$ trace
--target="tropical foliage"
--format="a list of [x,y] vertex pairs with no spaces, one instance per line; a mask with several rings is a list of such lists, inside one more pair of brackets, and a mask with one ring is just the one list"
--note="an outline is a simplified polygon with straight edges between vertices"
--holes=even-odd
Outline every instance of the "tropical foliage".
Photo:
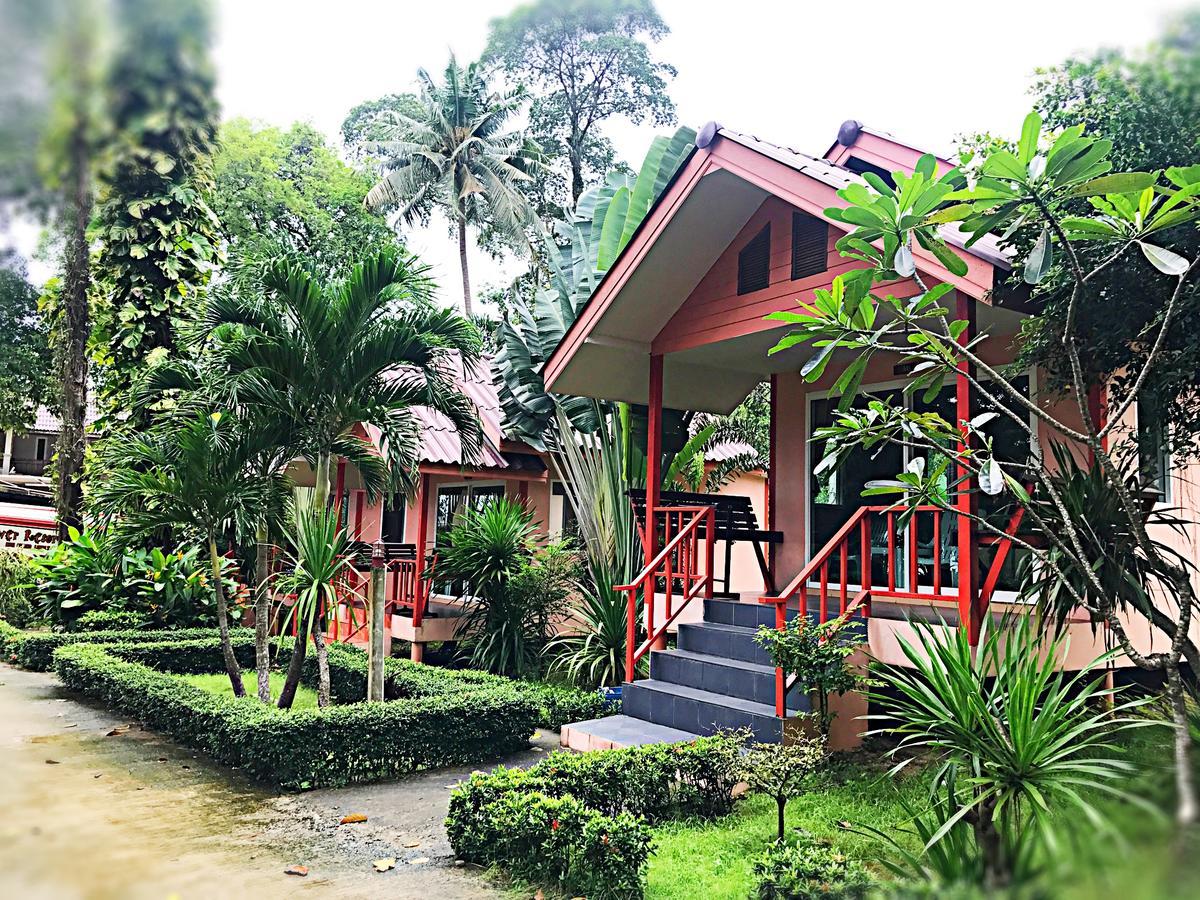
[[0,252],[0,430],[12,429],[23,430],[33,423],[38,405],[54,393],[46,327],[37,310],[38,293],[28,281],[22,266],[10,264],[16,260],[6,260],[4,254]]
[[787,801],[801,790],[826,759],[826,743],[823,737],[818,739],[802,738],[790,744],[755,744],[748,748],[742,761],[744,770],[743,776],[750,790],[768,796],[777,804],[777,840],[783,841],[785,837],[785,814]]
[[525,99],[522,91],[496,93],[490,89],[478,64],[462,67],[452,55],[439,84],[424,68],[417,72],[421,88],[419,112],[412,117],[385,107],[373,127],[389,126],[386,139],[372,143],[370,150],[381,158],[384,175],[367,195],[367,204],[378,209],[396,209],[400,221],[427,220],[431,208],[444,212],[457,232],[462,273],[464,313],[470,317],[472,308],[467,252],[468,227],[489,230],[506,246],[520,248],[527,243],[526,229],[533,224],[533,213],[518,185],[529,177],[525,170],[536,163],[538,152],[518,131],[506,131]]
[[794,616],[788,620],[784,629],[780,630],[766,626],[760,627],[755,637],[756,642],[767,650],[773,664],[795,678],[799,686],[813,694],[817,701],[816,720],[821,733],[827,738],[833,720],[829,710],[829,695],[845,693],[861,686],[862,679],[849,663],[849,657],[862,641],[862,628],[845,613],[826,622],[815,622],[805,615]]
[[479,507],[465,509],[440,545],[437,575],[463,582],[471,602],[464,610],[467,653],[473,667],[521,678],[538,674],[543,670],[542,653],[567,607],[567,600],[576,583],[576,563],[568,547],[552,544],[540,550],[536,545],[538,533],[531,511],[515,500],[500,498]]
[[1113,654],[1101,656],[1076,672],[1064,672],[1059,664],[1070,646],[1067,638],[1041,636],[1029,616],[1016,616],[1002,627],[989,629],[978,649],[971,647],[966,630],[915,623],[915,641],[899,640],[907,665],[884,666],[877,674],[883,686],[870,692],[888,726],[883,730],[900,740],[892,754],[901,758],[897,771],[922,754],[935,759],[929,809],[915,818],[925,842],[922,855],[904,854],[895,866],[950,880],[973,879],[989,890],[1003,889],[1032,876],[1060,844],[1063,830],[1109,828],[1093,799],[1100,793],[1131,799],[1122,789],[1135,768],[1121,757],[1114,738],[1122,731],[1153,723],[1130,714],[1148,700],[1119,700],[1104,684],[1102,669]]
[[[1182,660],[1200,664],[1200,652],[1188,634],[1197,603],[1189,569],[1150,538],[1142,503],[1147,477],[1127,478],[1120,458],[1137,443],[1110,440],[1164,358],[1158,352],[1195,296],[1197,263],[1165,246],[1171,234],[1194,230],[1200,214],[1200,166],[1186,165],[1150,172],[1112,172],[1110,140],[1084,133],[1081,125],[1046,134],[1035,112],[1026,118],[1015,151],[993,148],[975,168],[971,186],[959,170],[939,173],[933,156],[922,157],[912,174],[893,172],[894,188],[872,172],[838,192],[848,206],[826,210],[830,217],[854,227],[837,245],[844,255],[865,265],[836,277],[830,290],[817,290],[800,312],[778,312],[768,317],[795,327],[771,352],[806,343],[816,350],[801,372],[810,382],[822,376],[839,348],[850,352],[850,359],[834,381],[840,411],[831,426],[817,431],[831,465],[837,465],[854,449],[898,443],[945,457],[943,464],[927,467],[918,459],[892,483],[867,492],[899,494],[908,510],[923,503],[949,509],[950,493],[1002,495],[1023,508],[1026,521],[1048,540],[1039,547],[1017,535],[1013,542],[1058,577],[1067,596],[1107,626],[1119,646],[1136,666],[1166,675],[1176,723],[1179,820],[1188,823],[1198,814],[1191,774]],[[968,264],[947,242],[949,223],[958,223],[969,247],[994,232],[1036,225],[1037,236],[1027,251],[1018,250],[1015,267],[1034,290],[1050,277],[1065,279],[1065,310],[1061,346],[1070,383],[1059,391],[1069,415],[1048,408],[1014,384],[1020,375],[990,366],[981,350],[987,334],[971,334],[969,321],[941,303]],[[1129,568],[1152,575],[1152,587],[1170,599],[1150,621],[1163,638],[1152,652],[1142,654],[1126,632],[1121,595],[1106,594],[1094,545],[1081,538],[1082,522],[1064,516],[1055,467],[1044,456],[1040,428],[1091,453],[1118,507],[1133,550],[1148,563]],[[1094,419],[1088,396],[1105,386],[1088,380],[1086,335],[1074,327],[1084,310],[1111,309],[1114,298],[1093,281],[1118,259],[1139,265],[1139,281],[1155,285],[1163,299],[1152,326],[1137,339],[1146,352],[1130,384],[1112,398],[1104,421]],[[863,410],[849,411],[869,362],[879,353],[893,353],[915,372],[904,391],[935,398],[945,381],[964,374],[989,411],[955,423],[888,398],[870,399]],[[1012,462],[996,458],[987,425],[1003,414],[1022,434],[1022,457]],[[875,287],[910,278],[920,293],[902,299]],[[949,280],[928,285],[921,271],[940,266]],[[1004,528],[979,515],[972,526],[1000,536]],[[1052,522],[1041,518],[1043,501],[1060,513]],[[1082,578],[1090,590],[1080,594],[1071,580]]]

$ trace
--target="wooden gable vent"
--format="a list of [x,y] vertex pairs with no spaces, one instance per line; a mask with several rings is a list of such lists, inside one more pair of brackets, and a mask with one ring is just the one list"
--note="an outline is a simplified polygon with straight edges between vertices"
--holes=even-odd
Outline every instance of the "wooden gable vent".
[[738,255],[737,286],[737,294],[741,295],[764,289],[769,286],[770,276],[770,225],[769,223],[744,246]]
[[827,267],[828,225],[825,221],[795,210],[792,219],[792,248],[791,280],[797,280],[826,271]]

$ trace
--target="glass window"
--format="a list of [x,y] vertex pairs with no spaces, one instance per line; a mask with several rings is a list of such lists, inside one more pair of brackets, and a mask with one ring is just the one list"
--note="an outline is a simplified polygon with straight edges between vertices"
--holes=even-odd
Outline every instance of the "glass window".
[[1168,426],[1157,402],[1150,396],[1137,398],[1137,435],[1139,462],[1142,478],[1159,493],[1160,502],[1170,501],[1170,460],[1166,430]]

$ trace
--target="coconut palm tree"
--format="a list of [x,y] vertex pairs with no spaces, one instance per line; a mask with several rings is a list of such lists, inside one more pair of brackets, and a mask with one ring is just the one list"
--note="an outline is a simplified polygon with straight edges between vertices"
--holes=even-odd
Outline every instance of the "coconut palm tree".
[[[385,249],[356,264],[345,279],[331,281],[304,259],[286,256],[266,263],[259,277],[260,290],[217,293],[210,302],[204,326],[216,356],[248,412],[269,422],[285,421],[295,428],[295,444],[315,470],[314,505],[327,506],[332,459],[340,456],[354,462],[373,501],[386,490],[413,491],[420,448],[419,426],[413,407],[427,407],[445,416],[458,432],[466,462],[477,459],[482,438],[477,410],[454,382],[455,355],[465,367],[478,362],[479,336],[475,327],[454,311],[436,309],[428,302],[431,289],[426,268],[403,250]],[[297,682],[307,642],[307,632],[298,639],[284,690]],[[379,430],[382,455],[353,432],[359,424]]]
[[486,228],[502,241],[517,247],[527,242],[525,229],[536,225],[536,215],[519,186],[540,155],[535,145],[505,127],[525,101],[523,89],[499,93],[491,91],[477,62],[462,67],[452,54],[439,84],[425,69],[419,69],[420,112],[412,117],[390,113],[391,138],[373,145],[383,160],[383,176],[365,198],[370,208],[398,208],[400,221],[409,222],[427,215],[431,207],[443,210],[457,230],[463,289],[464,314],[472,315],[467,249],[467,227]]
[[215,411],[182,421],[165,421],[146,432],[119,432],[101,443],[98,462],[106,477],[98,479],[88,501],[92,512],[107,523],[112,533],[129,540],[149,540],[167,531],[190,532],[203,539],[209,556],[223,658],[235,696],[245,696],[241,672],[232,648],[218,542],[236,522],[250,520],[262,508],[276,504],[279,494],[286,490],[281,474],[256,472],[250,464],[261,451],[262,431],[246,430],[235,416]]

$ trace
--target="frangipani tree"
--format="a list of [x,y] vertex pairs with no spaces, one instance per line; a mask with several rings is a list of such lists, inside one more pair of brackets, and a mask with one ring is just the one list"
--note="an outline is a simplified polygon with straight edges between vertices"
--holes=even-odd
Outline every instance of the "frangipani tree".
[[[894,173],[894,189],[872,173],[838,193],[849,206],[827,210],[826,215],[855,227],[837,243],[839,251],[864,265],[836,277],[831,288],[801,302],[801,312],[778,312],[769,317],[796,326],[771,352],[807,342],[816,350],[801,372],[811,381],[821,377],[839,350],[849,357],[833,388],[842,398],[833,424],[815,435],[826,442],[827,465],[837,465],[853,449],[894,443],[929,452],[937,466],[914,460],[892,485],[875,486],[866,493],[898,495],[898,506],[935,505],[954,512],[946,489],[1007,495],[1023,509],[1027,531],[1012,538],[1060,588],[1042,595],[1055,619],[1067,608],[1082,608],[1110,630],[1122,651],[1140,668],[1165,674],[1174,716],[1179,822],[1190,823],[1197,816],[1189,758],[1190,743],[1181,661],[1200,672],[1200,653],[1187,635],[1197,603],[1189,565],[1149,534],[1154,524],[1172,524],[1160,511],[1145,512],[1145,474],[1133,471],[1126,461],[1137,445],[1119,438],[1121,423],[1159,361],[1158,352],[1182,307],[1197,302],[1196,270],[1200,264],[1163,247],[1157,240],[1174,229],[1191,228],[1200,216],[1200,165],[1174,167],[1162,172],[1111,172],[1110,142],[1074,127],[1045,136],[1038,115],[1029,115],[1014,150],[998,149],[986,155],[969,181],[961,171],[938,173],[933,157],[922,157],[913,174]],[[1036,226],[1038,238],[1013,264],[1032,288],[1036,320],[1037,288],[1053,271],[1067,294],[1060,339],[1070,375],[1065,393],[1070,419],[1027,396],[1017,385],[1018,374],[989,364],[981,350],[988,334],[970,335],[967,324],[941,302],[952,286],[925,283],[914,262],[913,246],[921,246],[954,274],[965,274],[966,264],[949,249],[946,228],[957,222],[971,244],[994,232],[1009,237],[1017,227]],[[1104,304],[1119,316],[1121,298],[1096,294],[1097,277],[1117,259],[1141,256],[1145,279],[1169,279],[1173,289],[1145,341],[1144,367],[1122,392],[1111,396],[1107,419],[1098,422],[1087,402],[1094,385],[1084,376],[1084,347],[1075,324],[1084,305]],[[1037,428],[1088,453],[1106,490],[1113,494],[1127,543],[1117,545],[1138,560],[1108,559],[1117,547],[1088,537],[1087,523],[1071,513],[1056,464],[1044,456]],[[936,413],[915,411],[888,398],[873,398],[860,410],[851,407],[870,358],[879,353],[898,354],[913,371],[905,392],[935,396],[945,381],[963,372],[990,411],[966,421],[949,421]],[[1010,419],[1023,437],[1027,458],[1006,462],[993,453],[988,425],[1000,415]],[[1140,652],[1126,630],[1124,614],[1132,610],[1147,617],[1162,639],[1153,652]],[[1115,594],[1099,573],[1105,564],[1139,573],[1140,581]],[[879,285],[911,277],[921,293],[905,299],[875,289]],[[973,515],[981,532],[1003,535],[1003,526]]]

